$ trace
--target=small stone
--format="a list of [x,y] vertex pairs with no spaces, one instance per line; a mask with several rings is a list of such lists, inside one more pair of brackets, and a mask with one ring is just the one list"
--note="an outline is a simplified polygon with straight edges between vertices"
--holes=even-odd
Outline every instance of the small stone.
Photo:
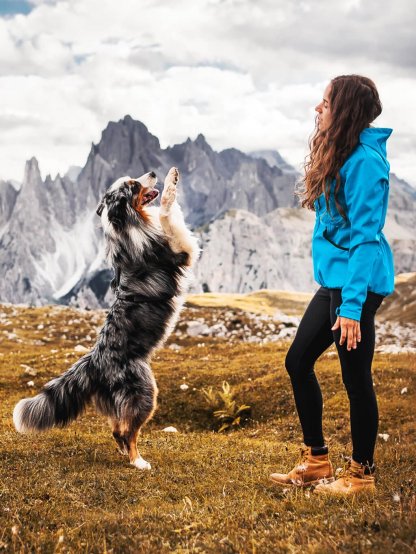
[[389,434],[385,433],[379,433],[378,436],[386,442],[387,442],[390,436]]
[[221,323],[217,323],[210,327],[207,331],[210,335],[223,336],[227,333],[227,328]]
[[187,334],[192,337],[207,335],[209,332],[209,326],[204,323],[202,323],[198,321],[191,321],[187,323]]
[[171,426],[169,426],[165,428],[164,427],[163,432],[172,433],[177,433],[178,431],[175,427]]
[[168,348],[174,351],[179,351],[183,348],[181,346],[175,343],[173,343],[169,345]]
[[25,364],[21,364],[21,367],[23,367],[25,371],[26,374],[31,376],[35,376],[37,375],[37,371],[31,367]]
[[34,381],[32,380],[28,382],[27,381],[27,386],[30,387],[34,387],[35,385]]
[[408,392],[408,388],[406,387],[402,388],[402,389],[400,393],[402,395],[407,393]]
[[184,391],[188,390],[189,388],[190,387],[186,384],[184,383],[180,385],[180,389]]
[[75,352],[88,352],[88,348],[80,344],[79,344],[75,346],[74,349]]

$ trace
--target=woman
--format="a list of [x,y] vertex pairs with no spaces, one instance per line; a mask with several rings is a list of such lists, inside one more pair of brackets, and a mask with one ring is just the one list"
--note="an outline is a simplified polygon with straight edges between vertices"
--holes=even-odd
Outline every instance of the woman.
[[[303,433],[304,444],[301,462],[286,474],[273,473],[270,477],[275,484],[301,486],[316,485],[315,492],[331,494],[351,494],[363,491],[374,491],[375,464],[373,458],[378,426],[378,408],[371,375],[371,367],[375,343],[374,316],[384,297],[394,291],[394,273],[392,252],[382,231],[386,216],[389,188],[389,164],[386,158],[386,141],[393,130],[371,127],[370,123],[381,114],[382,108],[376,87],[370,79],[356,75],[334,77],[325,90],[323,100],[317,105],[316,130],[311,140],[309,161],[305,165],[304,189],[301,194],[303,206],[316,211],[316,221],[313,233],[312,252],[315,279],[321,286],[312,299],[301,321],[295,338],[287,354],[285,365],[291,380],[297,410]],[[352,443],[352,457],[344,473],[335,481],[322,430],[322,396],[314,370],[314,362],[334,341],[340,358],[343,382],[349,396]]]

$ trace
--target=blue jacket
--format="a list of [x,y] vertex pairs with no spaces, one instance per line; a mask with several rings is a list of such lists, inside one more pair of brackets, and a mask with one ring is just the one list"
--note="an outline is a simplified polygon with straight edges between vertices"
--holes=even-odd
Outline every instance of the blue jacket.
[[390,166],[386,158],[386,142],[393,129],[369,127],[363,130],[360,135],[358,144],[340,169],[341,185],[338,195],[338,200],[345,212],[347,220],[343,218],[337,210],[334,199],[335,178],[330,184],[329,214],[327,210],[324,193],[315,200],[316,220],[313,233],[312,252],[315,279],[322,287],[342,289],[342,303],[336,310],[337,315],[359,321],[368,290],[386,296],[394,291],[394,269],[392,252],[382,231],[385,221],[389,191],[389,172]]

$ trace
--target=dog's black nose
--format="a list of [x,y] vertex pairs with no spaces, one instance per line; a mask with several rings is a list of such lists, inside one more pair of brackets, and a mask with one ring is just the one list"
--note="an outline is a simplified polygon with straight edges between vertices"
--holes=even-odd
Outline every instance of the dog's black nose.
[[150,177],[155,178],[156,178],[156,176],[155,172],[151,171],[153,172],[150,172]]

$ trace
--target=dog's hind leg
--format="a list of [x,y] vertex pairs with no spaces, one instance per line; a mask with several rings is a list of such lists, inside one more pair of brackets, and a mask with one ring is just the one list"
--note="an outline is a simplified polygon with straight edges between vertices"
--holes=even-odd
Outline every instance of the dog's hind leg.
[[150,464],[139,455],[137,448],[137,439],[142,425],[135,424],[130,421],[126,422],[115,418],[110,418],[109,420],[113,436],[117,444],[119,452],[124,455],[128,455],[131,464],[140,469],[151,469]]
[[140,426],[138,429],[132,430],[128,437],[128,451],[131,464],[135,466],[136,468],[140,469],[151,470],[151,464],[145,460],[139,453],[137,449],[137,441],[140,430]]
[[139,469],[151,469],[151,465],[145,460],[142,457],[139,453],[137,447],[137,441],[140,430],[143,423],[139,422],[137,421],[120,421],[119,424],[118,431],[113,431],[113,435],[122,453],[128,454],[130,463]]
[[137,440],[141,428],[152,416],[156,406],[157,388],[155,382],[153,387],[149,387],[146,394],[135,396],[130,398],[124,412],[124,418],[117,421],[117,424],[113,435],[118,445],[122,445],[122,450],[128,453],[131,464],[140,469],[151,469],[151,465],[147,461],[142,458],[137,449]]
[[128,455],[129,451],[128,452],[128,447],[124,440],[120,430],[120,421],[116,418],[110,417],[108,420],[111,428],[113,437],[117,444],[119,452],[124,455]]

